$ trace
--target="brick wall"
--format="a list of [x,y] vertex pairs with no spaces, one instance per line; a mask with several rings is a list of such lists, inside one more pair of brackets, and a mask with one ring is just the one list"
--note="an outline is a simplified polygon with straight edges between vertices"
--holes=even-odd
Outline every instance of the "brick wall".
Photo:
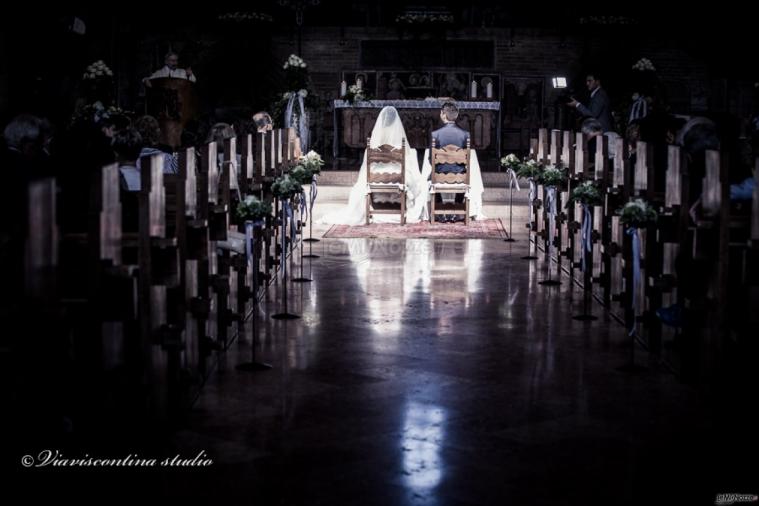
[[[629,99],[627,79],[633,65],[639,58],[646,57],[654,63],[675,112],[684,113],[712,108],[734,109],[733,114],[746,115],[754,105],[745,96],[746,86],[733,86],[729,90],[738,90],[739,97],[725,98],[725,87],[716,76],[710,75],[707,64],[681,44],[657,33],[642,33],[631,27],[589,27],[581,33],[567,34],[555,29],[537,29],[472,28],[447,31],[445,40],[493,40],[495,49],[494,67],[488,70],[500,73],[504,79],[524,78],[545,81],[543,125],[552,127],[567,114],[554,104],[559,92],[550,86],[550,78],[556,75],[567,76],[578,94],[584,91],[584,74],[591,68],[605,73],[604,84],[622,116]],[[309,64],[314,86],[321,95],[330,99],[336,97],[342,71],[360,69],[360,44],[362,40],[398,40],[399,32],[395,28],[368,27],[305,28],[302,33],[302,56]],[[297,39],[293,31],[273,37],[272,46],[276,61],[284,61],[290,53],[297,53]],[[330,144],[332,136],[329,116],[325,116],[320,138]],[[331,146],[320,146],[326,152],[331,151]],[[522,132],[522,139],[530,135]]]

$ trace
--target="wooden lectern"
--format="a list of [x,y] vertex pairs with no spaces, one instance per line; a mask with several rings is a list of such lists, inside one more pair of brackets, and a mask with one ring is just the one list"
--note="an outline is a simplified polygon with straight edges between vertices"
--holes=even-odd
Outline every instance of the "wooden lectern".
[[172,78],[155,78],[150,81],[152,86],[147,88],[147,113],[158,120],[161,130],[161,141],[175,149],[181,147],[181,136],[184,126],[195,117],[197,108],[197,100],[195,90],[195,83],[186,79]]

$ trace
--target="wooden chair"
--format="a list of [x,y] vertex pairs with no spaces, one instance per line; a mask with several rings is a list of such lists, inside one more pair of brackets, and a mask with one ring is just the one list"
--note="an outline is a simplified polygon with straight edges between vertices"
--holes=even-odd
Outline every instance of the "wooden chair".
[[[469,199],[468,195],[470,178],[470,140],[468,138],[464,148],[452,145],[448,145],[442,148],[437,148],[433,139],[431,151],[431,163],[432,169],[431,176],[430,199],[431,204],[430,217],[430,223],[434,223],[435,216],[441,214],[463,214],[465,219],[465,225],[469,226]],[[436,209],[435,195],[444,193],[465,194],[463,209],[455,204],[448,204],[442,203],[440,209]],[[465,166],[465,171],[461,173],[437,173],[435,169],[438,164],[460,164]]]
[[[407,190],[405,184],[405,139],[402,139],[400,149],[389,145],[383,145],[375,149],[370,147],[370,139],[367,138],[366,160],[367,166],[366,225],[370,223],[372,214],[400,214],[401,225],[405,225],[406,217],[406,198]],[[372,198],[373,193],[394,194],[400,195],[400,206],[393,203],[374,202]],[[375,172],[373,166],[378,163],[391,163],[400,165],[400,172]]]

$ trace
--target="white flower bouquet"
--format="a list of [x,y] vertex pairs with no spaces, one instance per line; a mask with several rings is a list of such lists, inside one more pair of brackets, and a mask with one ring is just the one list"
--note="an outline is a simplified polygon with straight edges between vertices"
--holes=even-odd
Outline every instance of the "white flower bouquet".
[[113,71],[101,60],[99,60],[89,65],[83,75],[83,79],[86,80],[105,79],[113,76]]

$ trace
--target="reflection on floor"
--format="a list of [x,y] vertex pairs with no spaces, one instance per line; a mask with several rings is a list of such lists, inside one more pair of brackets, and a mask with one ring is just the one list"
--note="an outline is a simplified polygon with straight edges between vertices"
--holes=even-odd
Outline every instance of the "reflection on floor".
[[[716,393],[714,402],[655,366],[641,349],[635,359],[649,368],[632,376],[617,370],[630,356],[626,332],[594,305],[599,321],[581,323],[570,318],[582,307],[581,295],[566,279],[558,289],[538,285],[545,276],[545,262],[525,262],[526,233],[513,244],[495,240],[437,240],[327,239],[310,246],[322,257],[303,266],[314,282],[288,285],[289,309],[303,318],[279,322],[268,317],[280,309],[280,284],[275,284],[255,316],[258,344],[251,349],[252,325],[227,353],[180,430],[139,449],[121,430],[110,429],[113,446],[143,457],[156,455],[207,456],[214,464],[204,468],[27,470],[25,490],[49,491],[60,497],[83,497],[84,492],[102,488],[109,503],[154,495],[192,504],[305,505],[598,505],[713,504],[717,493],[757,493],[757,427],[751,400],[732,387]],[[241,373],[234,366],[251,358],[251,351],[274,366],[267,372]],[[80,449],[63,451],[74,457],[84,452]],[[43,478],[58,479],[53,488]]]
[[[284,323],[268,319],[263,311],[276,312],[279,294],[274,289],[259,315],[260,341],[258,353],[275,367],[270,371],[248,375],[235,371],[234,365],[250,356],[250,335],[241,340],[201,396],[185,430],[176,435],[177,450],[189,455],[203,450],[215,459],[213,469],[194,474],[191,480],[179,473],[168,476],[164,485],[172,494],[211,500],[215,497],[251,498],[247,504],[391,505],[464,504],[712,504],[716,493],[749,491],[757,469],[714,457],[724,451],[733,456],[755,447],[756,439],[742,441],[738,433],[724,434],[695,391],[653,366],[634,376],[617,371],[629,356],[624,329],[598,311],[599,321],[585,324],[572,320],[582,301],[567,281],[559,288],[541,287],[545,264],[521,260],[527,244],[523,240],[512,245],[499,241],[357,240],[324,240],[313,247],[322,258],[305,265],[315,282],[290,288],[291,306],[303,319]],[[642,350],[637,360],[647,361]]]

